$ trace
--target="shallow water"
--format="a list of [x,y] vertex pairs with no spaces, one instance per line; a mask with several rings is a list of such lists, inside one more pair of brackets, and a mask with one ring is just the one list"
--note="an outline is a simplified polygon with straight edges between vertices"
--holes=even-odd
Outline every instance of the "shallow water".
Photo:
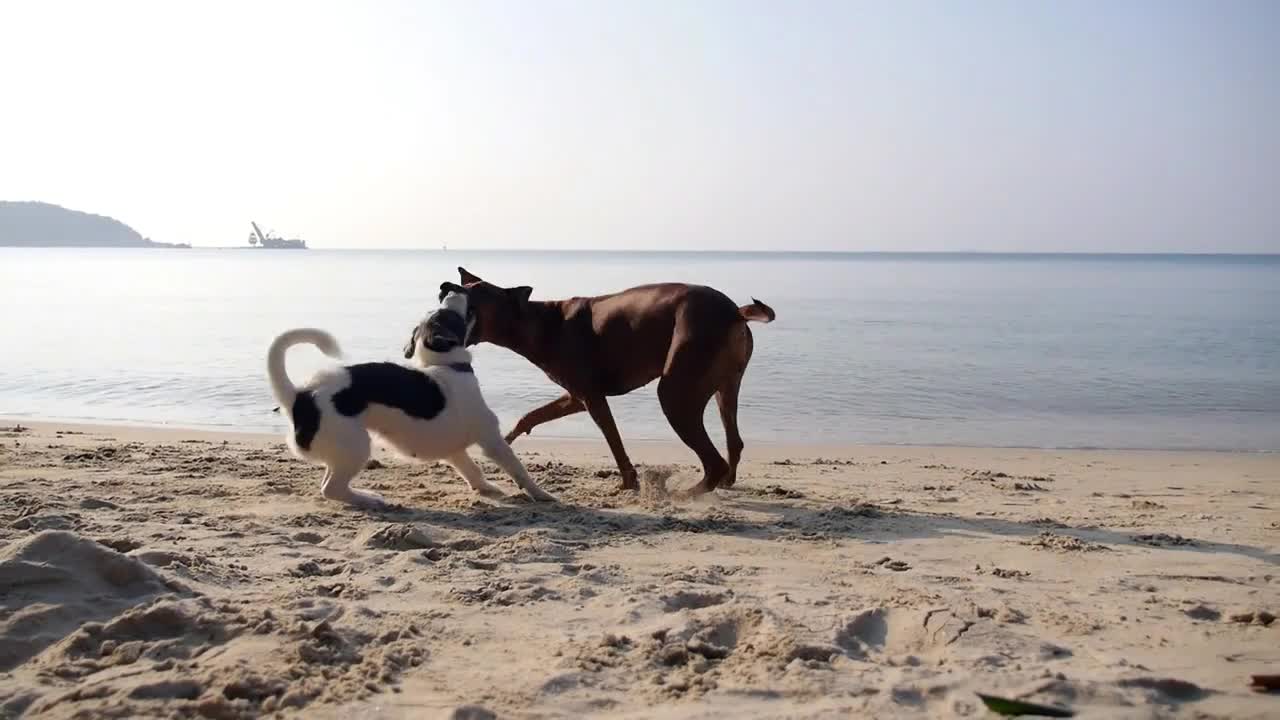
[[[711,284],[743,304],[757,296],[775,308],[779,320],[768,326],[753,324],[756,351],[741,394],[741,427],[748,441],[786,441],[1120,448],[1280,449],[1280,256],[1066,256],[837,254],[733,254],[402,251],[104,250],[0,248],[0,414],[14,416],[283,431],[264,377],[265,348],[276,333],[293,326],[316,325],[333,331],[351,360],[396,359],[416,319],[433,306],[440,281],[455,280],[458,264],[500,285],[533,285],[535,300],[610,291],[645,282],[673,280]],[[524,412],[560,393],[540,371],[509,351],[487,345],[476,347],[476,370],[489,401],[508,427]],[[652,385],[612,403],[624,438],[675,439],[657,405]],[[541,426],[538,435],[599,437],[585,414]],[[295,348],[289,359],[296,380],[327,362],[313,348]],[[722,437],[713,402],[706,417],[715,438]]]

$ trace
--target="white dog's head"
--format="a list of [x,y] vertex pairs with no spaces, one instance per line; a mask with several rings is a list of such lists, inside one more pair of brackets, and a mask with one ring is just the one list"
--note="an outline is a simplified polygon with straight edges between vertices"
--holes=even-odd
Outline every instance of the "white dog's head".
[[475,325],[475,317],[468,301],[468,291],[459,285],[445,281],[440,287],[440,306],[417,325],[404,349],[405,359],[416,358],[422,366],[470,362],[470,353],[465,349],[467,341]]

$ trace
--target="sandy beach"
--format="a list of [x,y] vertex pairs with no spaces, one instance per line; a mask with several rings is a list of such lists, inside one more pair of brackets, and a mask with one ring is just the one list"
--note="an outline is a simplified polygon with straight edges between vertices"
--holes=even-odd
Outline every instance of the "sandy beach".
[[[1280,697],[1250,690],[1249,676],[1280,670],[1280,455],[1260,454],[1058,451],[948,448],[749,446],[737,487],[697,501],[674,501],[668,492],[695,481],[692,457],[681,445],[630,442],[646,485],[639,496],[620,494],[604,442],[523,439],[514,446],[539,483],[563,501],[555,506],[480,500],[447,467],[413,463],[384,453],[356,482],[400,506],[370,514],[322,501],[317,491],[321,470],[293,458],[278,437],[137,428],[25,423],[0,430],[0,717],[254,717],[279,714],[321,718],[698,718],[989,717],[976,692],[1073,708],[1080,717],[1264,718],[1280,716]],[[491,479],[515,495],[514,484],[486,464]]]

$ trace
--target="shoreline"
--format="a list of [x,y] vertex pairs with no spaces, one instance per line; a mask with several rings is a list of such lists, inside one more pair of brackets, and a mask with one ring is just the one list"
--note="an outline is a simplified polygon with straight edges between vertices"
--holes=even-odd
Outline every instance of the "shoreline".
[[[968,451],[1119,454],[1154,454],[1226,456],[1271,456],[1280,454],[1280,450],[1254,450],[1205,448],[1069,447],[1003,445],[925,444],[873,444],[854,442],[829,442],[761,441],[748,439],[743,460],[781,457],[788,454],[813,455],[822,453],[940,451]],[[153,433],[180,435],[189,438],[238,439],[244,441],[283,442],[283,432],[224,429],[219,426],[163,425],[141,421],[68,419],[14,415],[0,415],[0,428],[5,424],[36,428],[68,428],[87,432],[140,434],[145,435]],[[513,446],[518,448],[526,445],[579,447],[597,445],[607,450],[603,437],[558,436],[541,432],[538,436],[522,436]],[[689,453],[692,462],[692,451],[675,439],[628,438],[624,434],[623,442],[629,449],[633,446],[659,450],[668,455],[678,451]],[[712,439],[723,454],[723,443]]]

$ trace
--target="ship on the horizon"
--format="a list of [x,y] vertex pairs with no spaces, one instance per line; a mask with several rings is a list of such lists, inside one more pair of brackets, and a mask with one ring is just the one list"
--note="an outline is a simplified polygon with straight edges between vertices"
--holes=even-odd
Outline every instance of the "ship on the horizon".
[[248,240],[250,246],[272,249],[307,249],[305,241],[296,238],[287,240],[269,232],[263,233],[254,221],[251,221],[252,230]]

